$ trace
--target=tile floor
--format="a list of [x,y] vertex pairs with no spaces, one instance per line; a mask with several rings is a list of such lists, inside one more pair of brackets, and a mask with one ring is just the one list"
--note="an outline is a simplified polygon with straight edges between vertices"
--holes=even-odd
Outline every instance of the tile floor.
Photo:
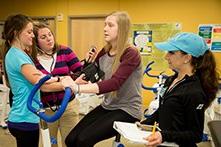
[[[7,129],[4,129],[0,128],[0,147],[16,147],[16,143],[15,140],[10,134]],[[96,144],[95,147],[112,147],[112,145],[114,138],[110,138],[112,139],[105,140]],[[122,137],[122,142],[125,146],[126,147],[145,147],[142,145],[134,144],[129,142],[123,138]],[[198,144],[198,147],[211,147],[210,143],[208,142],[205,142]],[[61,147],[59,140],[58,142],[58,146]],[[41,147],[41,145],[39,146]]]

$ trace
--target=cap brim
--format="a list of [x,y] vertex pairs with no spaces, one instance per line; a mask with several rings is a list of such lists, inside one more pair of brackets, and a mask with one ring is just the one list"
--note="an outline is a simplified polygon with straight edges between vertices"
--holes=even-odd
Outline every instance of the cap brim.
[[154,43],[154,45],[155,45],[157,49],[164,51],[176,51],[181,50],[171,44],[167,42],[161,42],[159,43]]

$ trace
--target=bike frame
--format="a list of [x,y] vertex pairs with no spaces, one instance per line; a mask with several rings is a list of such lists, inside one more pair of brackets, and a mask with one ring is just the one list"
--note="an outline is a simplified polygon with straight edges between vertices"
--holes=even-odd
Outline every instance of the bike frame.
[[[48,75],[39,80],[40,81],[36,84],[35,84],[30,94],[29,95],[27,105],[28,109],[35,114],[40,117],[41,128],[41,132],[42,138],[43,147],[51,147],[51,142],[49,130],[47,124],[47,122],[53,122],[57,120],[61,117],[65,110],[71,97],[71,89],[69,88],[65,88],[65,92],[64,97],[60,106],[54,115],[50,116],[48,116],[45,114],[45,110],[43,108],[43,104],[39,101],[35,99],[34,98],[34,97],[36,93],[45,82],[51,78],[51,75]],[[33,101],[39,105],[40,109],[37,109],[32,106]]]

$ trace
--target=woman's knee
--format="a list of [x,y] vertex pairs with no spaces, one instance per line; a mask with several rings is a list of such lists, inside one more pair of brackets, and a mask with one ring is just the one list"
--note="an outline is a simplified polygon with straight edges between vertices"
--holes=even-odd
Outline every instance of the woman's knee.
[[75,146],[80,147],[93,147],[94,145],[95,143],[96,145],[96,139],[89,136],[85,134],[81,134],[77,137],[76,142],[77,145]]
[[75,142],[74,137],[69,134],[65,139],[65,143],[67,147],[75,146],[72,144]]
[[77,137],[75,136],[76,137],[68,135],[65,140],[65,143],[67,147],[74,147],[72,146],[77,147],[87,147],[91,145],[89,145],[91,141],[89,140],[88,140],[87,136],[81,135],[83,136],[79,135]]

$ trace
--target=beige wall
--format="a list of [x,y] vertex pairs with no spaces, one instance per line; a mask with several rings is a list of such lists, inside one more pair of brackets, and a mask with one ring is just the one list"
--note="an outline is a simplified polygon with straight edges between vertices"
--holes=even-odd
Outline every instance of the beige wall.
[[[123,10],[128,11],[131,17],[133,23],[150,23],[173,22],[177,22],[181,23],[183,27],[183,31],[187,31],[196,32],[199,24],[221,24],[221,0],[39,0],[35,1],[25,0],[7,0],[1,2],[0,9],[0,20],[4,20],[6,17],[12,13],[23,13],[32,16],[56,16],[60,13],[64,14],[63,15],[63,21],[56,23],[56,27],[57,41],[63,44],[68,44],[68,16],[83,15],[100,15],[107,14],[115,10]],[[215,55],[218,62],[221,66],[221,58],[219,58],[221,53]]]
[[115,10],[123,10],[128,11],[131,17],[133,23],[147,23],[170,22],[178,22],[182,23],[183,31],[188,31],[197,32],[197,28],[199,24],[204,24],[208,23],[217,24],[221,24],[221,0],[40,0],[36,1],[22,0],[7,0],[0,3],[0,20],[4,20],[9,14],[14,13],[24,13],[28,15],[35,16],[55,16],[60,13],[62,13],[64,17],[63,22],[57,22],[57,28],[56,32],[57,36],[57,40],[61,43],[67,44],[68,40],[68,24],[67,22],[68,16],[79,15],[92,15],[107,14]]

